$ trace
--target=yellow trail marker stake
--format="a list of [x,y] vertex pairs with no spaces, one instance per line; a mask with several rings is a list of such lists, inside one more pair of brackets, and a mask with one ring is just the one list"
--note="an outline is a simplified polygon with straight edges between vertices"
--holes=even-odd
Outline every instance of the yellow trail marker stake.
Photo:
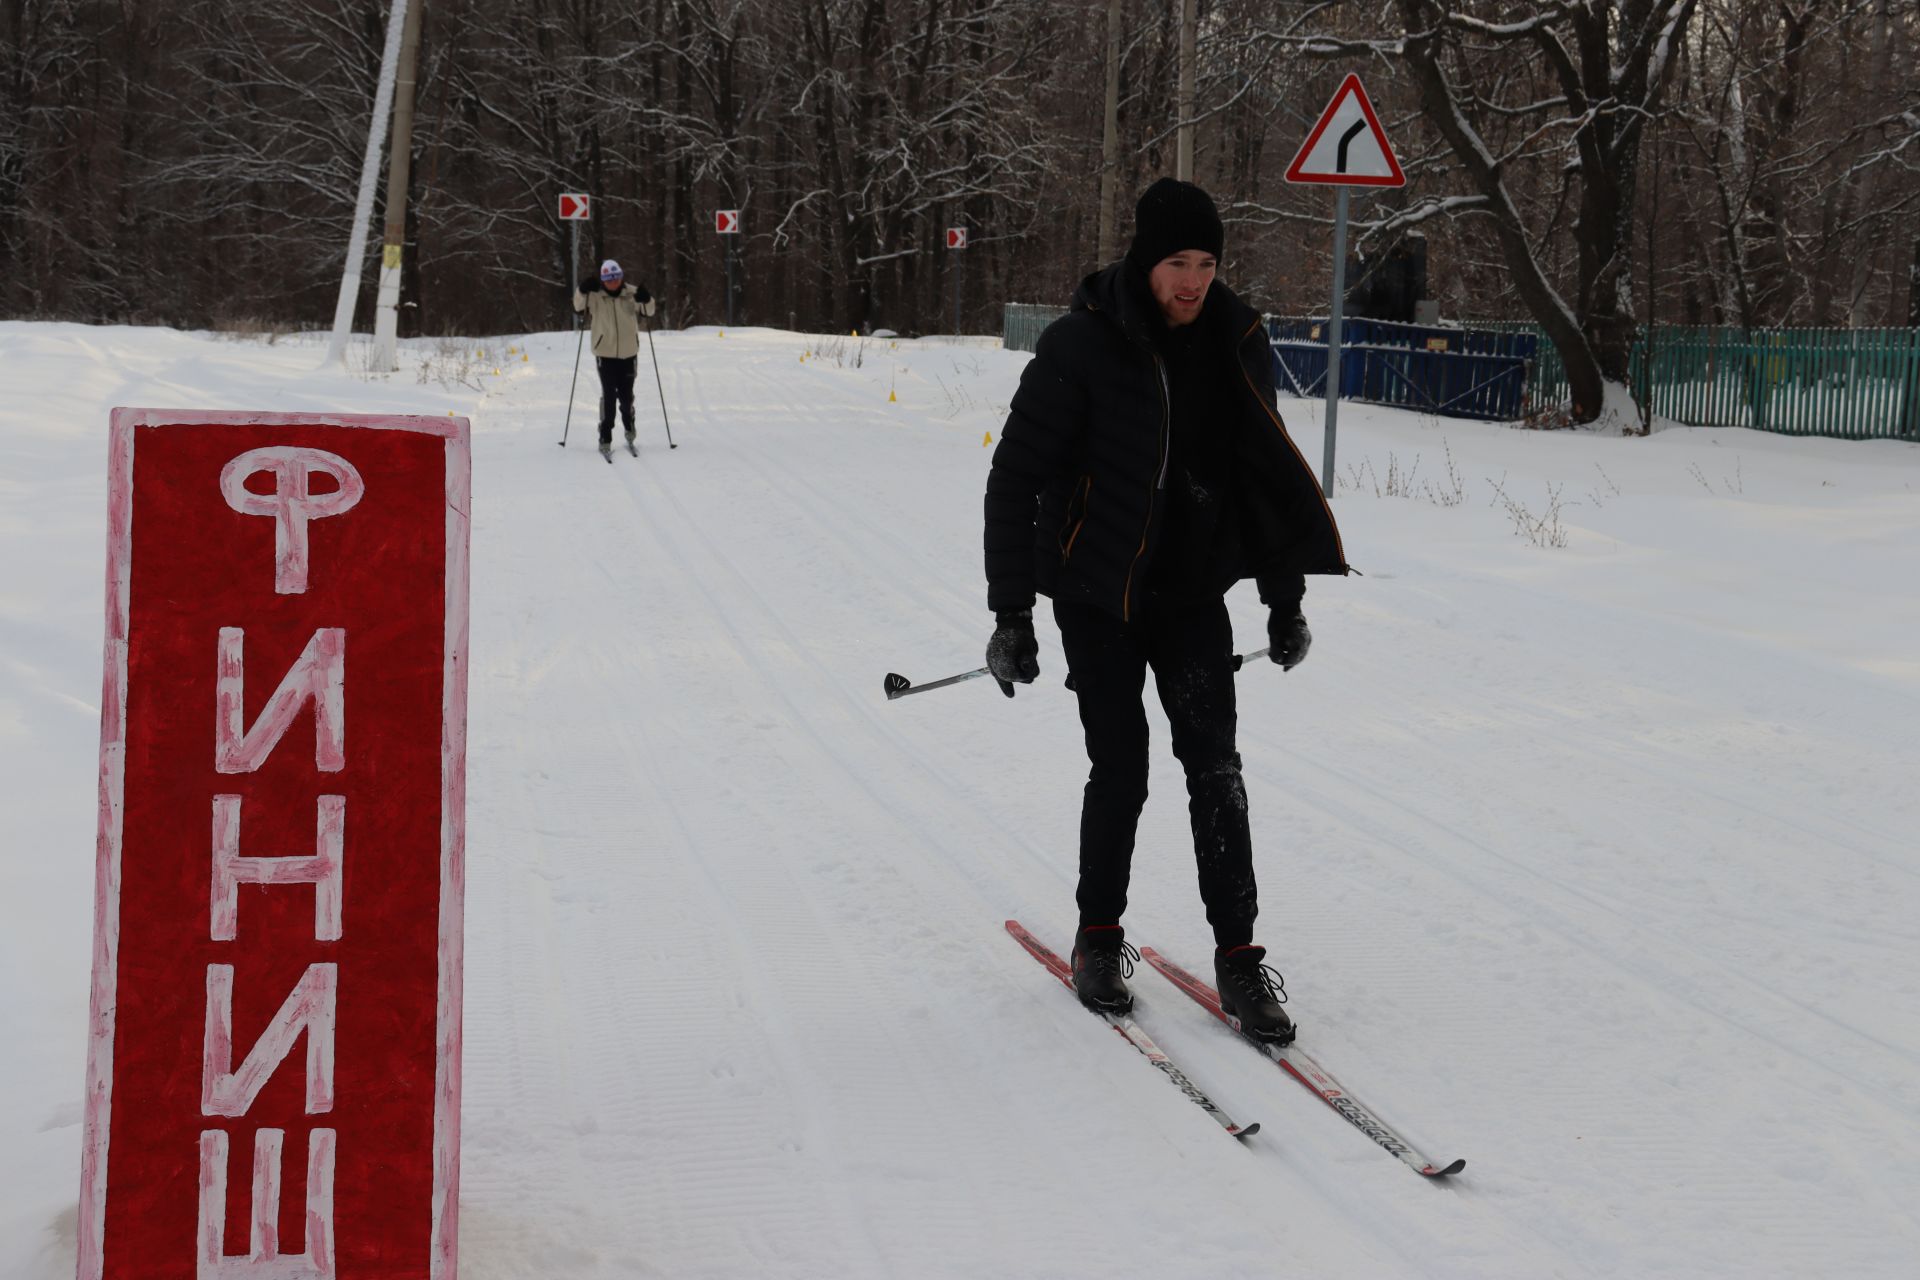
[[983,447],[989,447],[992,443],[992,439],[990,431],[983,434]]

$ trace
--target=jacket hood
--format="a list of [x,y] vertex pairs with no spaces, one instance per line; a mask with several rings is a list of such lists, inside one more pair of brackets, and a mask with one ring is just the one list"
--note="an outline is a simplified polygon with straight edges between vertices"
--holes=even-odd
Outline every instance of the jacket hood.
[[[1069,310],[1089,310],[1103,314],[1133,342],[1153,348],[1167,331],[1144,272],[1124,259],[1085,277],[1076,289]],[[1217,278],[1211,284],[1195,326],[1202,340],[1233,345],[1260,316]]]

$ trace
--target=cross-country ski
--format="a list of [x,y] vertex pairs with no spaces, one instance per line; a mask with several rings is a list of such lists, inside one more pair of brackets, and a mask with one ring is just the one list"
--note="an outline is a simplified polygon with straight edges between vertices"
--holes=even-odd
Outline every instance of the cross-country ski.
[[1141,948],[1142,957],[1184,993],[1239,1033],[1258,1051],[1312,1091],[1370,1139],[1425,1177],[1445,1177],[1460,1172],[1466,1165],[1462,1157],[1443,1164],[1427,1158],[1335,1080],[1297,1044],[1277,1045],[1246,1035],[1239,1019],[1223,1009],[1217,989],[1180,967],[1150,947]]
[[[1258,1133],[1261,1127],[1257,1122],[1243,1125],[1235,1121],[1196,1086],[1129,1014],[1095,1011],[1103,1020],[1185,1096],[1204,1111],[1231,1136],[1243,1139]],[[1007,932],[1071,992],[1074,984],[1066,962],[1037,939],[1017,921],[1008,920],[1005,925]]]

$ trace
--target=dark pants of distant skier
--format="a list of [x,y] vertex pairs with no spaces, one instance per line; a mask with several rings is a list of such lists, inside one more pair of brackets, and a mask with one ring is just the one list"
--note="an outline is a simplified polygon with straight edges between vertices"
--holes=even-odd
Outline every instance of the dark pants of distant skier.
[[638,355],[629,358],[595,357],[601,387],[599,439],[602,445],[610,445],[613,435],[615,406],[617,402],[627,438],[632,439],[636,434],[634,394]]
[[1185,771],[1200,890],[1219,947],[1251,944],[1257,899],[1241,761],[1235,748],[1236,714],[1231,625],[1223,599],[1208,602],[1168,602],[1128,622],[1094,606],[1055,601],[1054,612],[1077,697],[1091,767],[1083,801],[1077,898],[1082,926],[1116,923],[1124,912],[1138,820],[1148,792],[1148,725],[1142,699],[1146,671],[1151,667],[1159,697],[1170,723],[1172,749]]

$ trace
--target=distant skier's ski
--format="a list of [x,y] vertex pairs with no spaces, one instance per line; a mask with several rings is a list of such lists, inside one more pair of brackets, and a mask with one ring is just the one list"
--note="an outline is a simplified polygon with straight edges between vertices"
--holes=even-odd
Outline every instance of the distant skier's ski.
[[[1230,1135],[1243,1139],[1260,1131],[1258,1122],[1241,1127],[1218,1107],[1181,1071],[1130,1016],[1102,1013],[1098,1015],[1192,1101],[1203,1109]],[[1071,991],[1072,979],[1069,967],[1058,955],[1039,941],[1019,921],[1007,920],[1005,927],[1009,933]]]
[[626,446],[631,455],[635,457],[639,457],[639,451],[635,442],[629,439]]
[[[1442,1166],[1427,1158],[1356,1098],[1297,1045],[1280,1047],[1242,1036],[1247,1042],[1299,1081],[1379,1145],[1424,1176],[1432,1178],[1446,1177],[1462,1170],[1466,1164],[1463,1158]],[[1235,1021],[1222,1009],[1216,989],[1150,948],[1142,948],[1141,956],[1171,982],[1236,1031]]]

